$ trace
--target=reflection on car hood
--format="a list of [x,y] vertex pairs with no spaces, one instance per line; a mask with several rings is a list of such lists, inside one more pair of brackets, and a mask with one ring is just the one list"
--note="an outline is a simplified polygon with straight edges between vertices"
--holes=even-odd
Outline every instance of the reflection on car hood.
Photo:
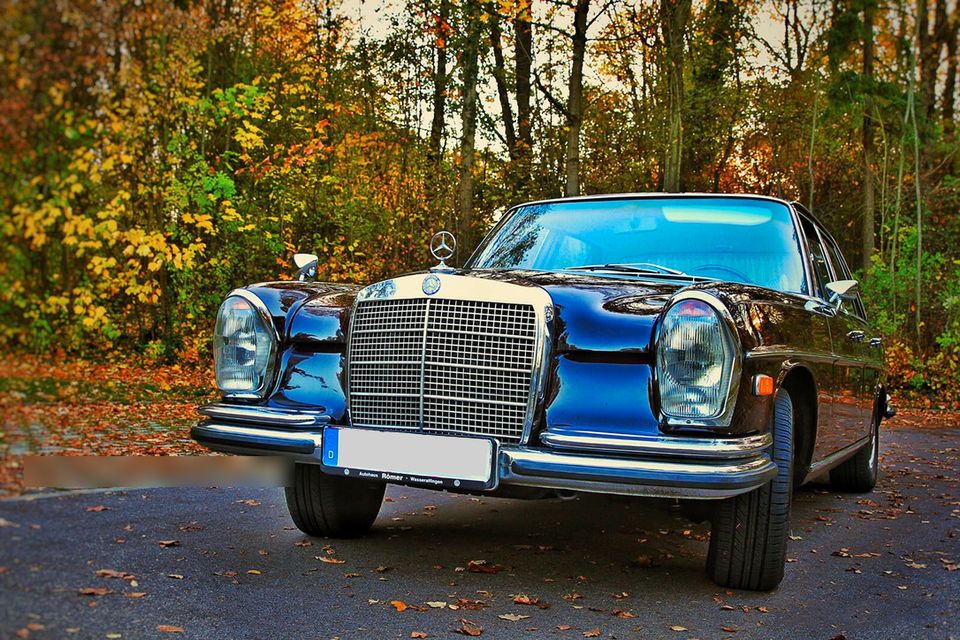
[[535,286],[546,290],[553,300],[556,313],[555,330],[557,351],[585,351],[631,353],[645,353],[650,350],[654,325],[663,307],[672,295],[690,283],[675,280],[620,274],[613,276],[590,273],[554,272],[510,270],[470,270],[455,272],[462,276],[492,279],[524,286]]

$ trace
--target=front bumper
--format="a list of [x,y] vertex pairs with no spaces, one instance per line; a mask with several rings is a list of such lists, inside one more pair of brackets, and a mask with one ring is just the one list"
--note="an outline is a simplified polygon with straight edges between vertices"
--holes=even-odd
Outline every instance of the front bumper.
[[[539,447],[500,445],[496,466],[498,485],[508,485],[637,496],[706,499],[719,499],[751,491],[775,477],[776,466],[769,457],[770,434],[740,438],[714,439],[666,437],[658,438],[613,438],[603,435],[544,434],[541,438],[546,446]],[[200,410],[210,418],[195,426],[191,433],[193,439],[213,450],[230,453],[261,455],[284,454],[299,462],[319,464],[322,458],[323,428],[330,420],[324,415],[295,413],[257,407],[241,408],[225,405],[211,405]]]

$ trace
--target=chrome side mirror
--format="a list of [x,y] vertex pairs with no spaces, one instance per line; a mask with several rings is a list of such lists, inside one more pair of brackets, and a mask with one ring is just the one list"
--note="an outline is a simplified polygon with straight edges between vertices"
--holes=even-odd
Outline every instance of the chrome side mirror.
[[827,283],[825,287],[830,293],[830,303],[838,307],[843,300],[851,300],[855,298],[859,291],[859,284],[857,280],[838,280]]
[[294,263],[298,270],[297,277],[298,282],[316,278],[319,257],[314,254],[298,253],[293,256]]

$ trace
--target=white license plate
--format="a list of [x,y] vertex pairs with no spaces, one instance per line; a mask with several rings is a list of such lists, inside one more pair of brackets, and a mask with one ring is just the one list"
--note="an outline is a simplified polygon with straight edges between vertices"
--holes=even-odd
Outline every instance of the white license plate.
[[493,439],[443,436],[417,433],[349,428],[326,427],[323,434],[323,467],[328,473],[389,482],[449,488],[492,488],[496,483],[494,468],[496,449]]

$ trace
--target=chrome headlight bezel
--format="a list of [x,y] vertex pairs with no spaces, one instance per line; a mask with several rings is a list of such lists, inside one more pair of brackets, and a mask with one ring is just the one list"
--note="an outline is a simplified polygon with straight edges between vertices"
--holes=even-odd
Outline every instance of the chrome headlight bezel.
[[[279,346],[279,336],[268,308],[258,296],[246,289],[237,289],[230,292],[219,308],[214,331],[213,349],[214,353],[216,385],[225,398],[255,400],[263,399],[271,388],[275,377],[277,354]],[[256,363],[251,385],[247,388],[237,389],[224,386],[222,375],[222,348],[228,345],[219,345],[225,312],[230,313],[230,304],[235,304],[238,300],[247,305],[255,323]]]
[[[734,320],[725,304],[714,296],[702,291],[684,291],[673,297],[666,306],[657,324],[653,345],[655,360],[654,372],[657,406],[662,419],[667,425],[679,427],[726,427],[730,425],[739,389],[742,370],[742,346]],[[719,401],[713,410],[702,415],[683,414],[664,404],[664,385],[671,384],[664,374],[664,359],[662,355],[663,340],[665,339],[664,327],[670,313],[676,309],[680,304],[692,300],[706,304],[716,316],[724,356],[723,369],[719,383]]]

